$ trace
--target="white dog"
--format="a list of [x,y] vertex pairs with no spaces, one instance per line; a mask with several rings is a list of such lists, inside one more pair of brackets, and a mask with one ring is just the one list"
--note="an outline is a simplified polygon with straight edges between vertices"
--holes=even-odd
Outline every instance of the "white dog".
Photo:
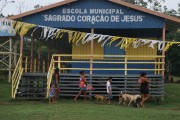
[[119,93],[119,103],[120,105],[123,101],[124,105],[127,104],[125,103],[129,101],[128,106],[132,103],[131,102],[137,103],[136,102],[136,100],[139,98],[141,98],[141,95],[137,94],[137,95],[123,94],[122,90],[120,95]]

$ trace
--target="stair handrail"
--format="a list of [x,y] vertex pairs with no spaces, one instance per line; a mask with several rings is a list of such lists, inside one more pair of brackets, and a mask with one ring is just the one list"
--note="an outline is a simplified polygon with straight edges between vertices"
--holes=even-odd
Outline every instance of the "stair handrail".
[[52,56],[49,68],[47,76],[47,83],[46,96],[46,100],[48,98],[49,94],[50,85],[52,80],[52,76],[54,71],[54,61],[53,57],[54,59],[53,54]]
[[18,87],[21,77],[23,73],[22,62],[22,56],[21,54],[18,60],[18,62],[13,73],[12,78],[12,98],[14,98],[15,99]]

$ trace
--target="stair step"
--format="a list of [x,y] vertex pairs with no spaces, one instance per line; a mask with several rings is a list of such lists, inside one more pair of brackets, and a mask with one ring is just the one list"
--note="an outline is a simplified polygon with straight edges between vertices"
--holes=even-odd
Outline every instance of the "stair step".
[[46,89],[46,87],[20,87],[17,89]]
[[22,77],[23,75],[23,77],[26,76],[24,77],[30,76],[43,77],[47,77],[47,73],[23,73]]
[[27,78],[23,78],[19,81],[23,82],[27,82],[31,81],[38,82],[47,82],[47,79],[33,79]]
[[30,84],[25,83],[27,84],[23,83],[18,84],[21,86],[27,86],[25,87],[30,86],[34,86],[32,85],[37,86],[39,85],[40,86],[47,86],[47,84],[37,84],[29,83]]
[[18,93],[15,95],[22,95],[20,96],[25,95],[45,95],[47,93]]
[[41,100],[46,98],[44,97],[36,97],[38,98],[30,97],[16,97],[16,99],[21,100]]

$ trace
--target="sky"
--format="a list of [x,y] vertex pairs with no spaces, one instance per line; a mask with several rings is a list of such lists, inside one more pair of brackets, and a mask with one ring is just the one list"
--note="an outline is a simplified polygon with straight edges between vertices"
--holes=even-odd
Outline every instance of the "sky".
[[[17,4],[22,2],[25,1],[24,5],[25,7],[24,11],[28,11],[33,9],[33,5],[34,6],[38,4],[42,5],[43,6],[44,6],[55,3],[63,0],[13,0],[17,3],[15,4],[10,4],[3,10],[3,14],[5,15],[9,15],[7,14],[12,15],[12,14],[14,15],[18,14],[17,5]],[[169,8],[167,9],[173,9],[177,10],[178,8],[178,3],[180,3],[180,0],[166,0],[166,1],[165,5]],[[9,9],[10,8],[12,9]]]

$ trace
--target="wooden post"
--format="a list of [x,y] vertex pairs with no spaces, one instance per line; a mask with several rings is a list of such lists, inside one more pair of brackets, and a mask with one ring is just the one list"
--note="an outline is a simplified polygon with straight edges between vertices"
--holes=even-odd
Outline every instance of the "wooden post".
[[[166,23],[164,23],[164,26],[162,32],[162,41],[164,41],[165,43],[166,35]],[[162,70],[163,68],[162,73],[162,82],[164,88],[164,83],[165,73],[164,68],[165,70],[165,65],[166,64],[162,63]],[[164,58],[165,54],[165,52],[163,49],[162,53],[163,59],[162,57],[162,62],[165,62],[165,56]],[[161,97],[161,100],[164,101],[164,97]]]
[[58,67],[60,70],[61,66],[61,56],[58,56]]
[[43,61],[43,73],[45,73],[45,61]]
[[158,64],[156,62],[158,62],[158,58],[155,59],[155,69],[154,74],[157,75],[157,71],[158,73],[157,68]]
[[[21,57],[22,60],[20,61],[23,61],[23,54],[24,42],[24,36],[20,36],[20,55],[22,55],[22,59]],[[20,67],[22,68],[22,62]]]
[[50,43],[48,39],[48,61],[47,68],[47,72],[49,70],[50,62]]
[[[23,47],[24,41],[24,36],[20,36],[20,55],[24,56],[23,55],[23,49],[24,45]],[[22,56],[22,58],[23,58],[23,57]]]
[[124,86],[125,92],[126,94],[127,88],[127,56],[125,56],[125,66],[124,64],[125,68],[124,70],[126,71],[124,71],[125,77],[125,82]]
[[160,75],[161,71],[160,72],[161,67],[159,66],[161,66],[160,61],[161,63],[161,59],[159,57],[158,59],[158,63],[159,61],[158,66],[158,75]]
[[41,40],[39,40],[39,44],[38,53],[38,72],[40,72],[40,64],[41,52]]
[[33,60],[34,48],[34,38],[32,36],[31,41],[31,50],[30,63],[30,72],[33,72]]
[[25,71],[27,74],[28,64],[28,56],[26,56],[25,59]]
[[[164,23],[164,26],[162,32],[162,41],[164,41],[165,43],[166,35],[166,23]],[[165,64],[163,63],[162,66],[162,70],[163,68],[162,73],[163,78],[165,74],[164,68],[165,70]],[[165,51],[163,49],[162,53],[162,57],[163,56],[165,56]],[[161,62],[165,62],[165,58],[163,57],[162,60],[163,61]]]
[[18,41],[14,42],[14,66],[18,65],[17,64],[17,42]]
[[34,60],[34,72],[36,72],[36,57]]
[[[93,73],[93,61],[94,47],[94,40],[91,40],[90,53],[91,57],[90,55],[90,75],[94,74]],[[94,34],[94,22],[92,22],[92,26],[91,33]]]
[[10,51],[9,58],[9,78],[8,82],[11,82],[11,78],[12,70],[11,72],[12,64],[12,39],[10,37],[10,41],[9,45],[10,43],[9,48],[9,53]]
[[[91,42],[90,51],[91,56],[90,57],[90,85],[92,85],[92,81],[93,67],[93,61],[94,47],[94,41],[92,38]],[[92,22],[92,26],[91,33],[94,34],[94,22]],[[93,97],[90,95],[92,95],[91,90],[89,93],[91,99]]]
[[127,56],[125,56],[125,75],[127,75]]

